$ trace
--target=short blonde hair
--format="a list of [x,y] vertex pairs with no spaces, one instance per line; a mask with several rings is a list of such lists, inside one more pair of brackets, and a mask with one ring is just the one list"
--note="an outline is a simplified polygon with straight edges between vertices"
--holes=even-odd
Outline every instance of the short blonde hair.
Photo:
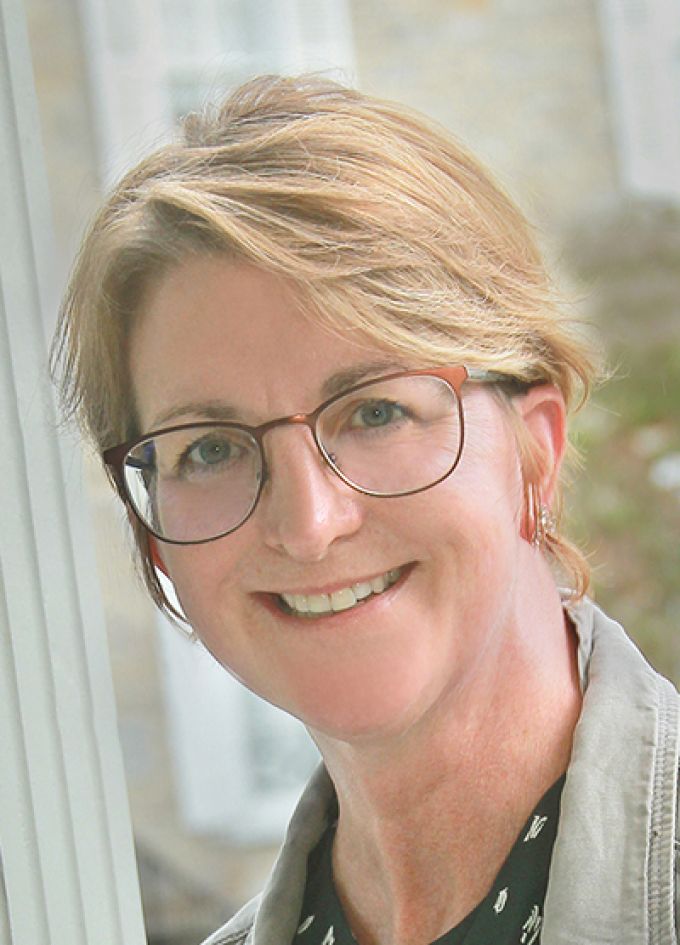
[[[478,162],[445,132],[406,109],[317,77],[269,77],[257,78],[233,92],[220,106],[186,117],[179,140],[155,152],[126,175],[109,196],[86,234],[65,298],[55,348],[66,412],[75,413],[99,451],[140,433],[128,380],[127,337],[150,285],[192,253],[217,253],[248,262],[292,281],[309,311],[335,331],[358,328],[377,342],[425,366],[458,363],[500,371],[529,385],[546,381],[560,388],[569,409],[585,401],[599,363],[590,343],[560,309],[525,218]],[[546,547],[579,598],[587,589],[590,573],[584,556],[556,528]],[[148,537],[140,525],[135,530],[146,585],[160,607],[168,607],[151,560]],[[517,437],[527,488],[537,459],[530,442]]]

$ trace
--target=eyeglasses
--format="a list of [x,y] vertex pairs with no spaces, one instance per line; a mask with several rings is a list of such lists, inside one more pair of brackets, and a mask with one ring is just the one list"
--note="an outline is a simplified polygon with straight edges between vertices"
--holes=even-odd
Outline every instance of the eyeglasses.
[[327,400],[310,413],[277,418],[254,428],[238,423],[207,421],[173,426],[149,433],[103,452],[103,461],[110,469],[121,496],[148,531],[162,541],[177,544],[200,544],[225,536],[243,524],[253,513],[270,473],[262,444],[266,433],[283,424],[302,424],[309,428],[323,460],[337,476],[355,491],[377,497],[403,496],[427,490],[451,475],[460,460],[464,439],[464,418],[460,391],[465,380],[514,386],[519,383],[507,375],[458,366],[447,368],[396,373],[361,383]]

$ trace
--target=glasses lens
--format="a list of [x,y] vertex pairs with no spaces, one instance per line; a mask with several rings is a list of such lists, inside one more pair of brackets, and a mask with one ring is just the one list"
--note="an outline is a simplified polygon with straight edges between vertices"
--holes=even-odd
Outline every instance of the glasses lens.
[[367,385],[333,402],[319,417],[317,435],[329,461],[345,479],[358,488],[379,495],[399,495],[423,489],[438,482],[451,472],[459,459],[462,443],[462,423],[458,398],[452,387],[441,378],[430,376],[404,376]]
[[218,537],[238,527],[250,513],[256,501],[262,472],[261,456],[257,442],[245,431],[225,426],[198,425],[160,434],[139,443],[127,455],[124,466],[126,487],[134,508],[147,527],[159,537],[174,542],[199,542]]

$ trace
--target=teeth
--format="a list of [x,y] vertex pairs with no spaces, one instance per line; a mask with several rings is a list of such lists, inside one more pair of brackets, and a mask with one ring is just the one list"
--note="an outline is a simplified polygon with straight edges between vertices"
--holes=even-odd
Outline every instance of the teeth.
[[334,612],[346,610],[356,605],[357,599],[355,594],[352,588],[346,588],[330,594],[330,602]]
[[[372,587],[370,582],[361,582],[353,585],[353,590],[357,600],[361,600],[371,595],[372,593]],[[392,573],[399,573],[397,572],[389,572]]]
[[401,574],[401,569],[393,569],[388,572],[369,581],[359,582],[349,587],[343,588],[330,594],[309,595],[297,594],[284,594],[280,595],[290,609],[299,614],[314,615],[327,614],[351,609],[359,603],[372,595],[381,593],[397,581]]
[[309,613],[325,613],[331,610],[329,595],[323,594],[321,595],[309,595],[307,598]]
[[309,607],[306,595],[295,595],[292,603],[288,601],[292,607],[300,612],[308,612]]

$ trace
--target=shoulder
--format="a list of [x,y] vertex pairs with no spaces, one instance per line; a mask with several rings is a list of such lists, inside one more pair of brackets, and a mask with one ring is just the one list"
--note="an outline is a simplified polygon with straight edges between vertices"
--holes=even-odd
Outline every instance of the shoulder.
[[231,919],[207,938],[201,945],[241,945],[246,942],[251,932],[261,899],[261,895],[258,895],[241,908]]

